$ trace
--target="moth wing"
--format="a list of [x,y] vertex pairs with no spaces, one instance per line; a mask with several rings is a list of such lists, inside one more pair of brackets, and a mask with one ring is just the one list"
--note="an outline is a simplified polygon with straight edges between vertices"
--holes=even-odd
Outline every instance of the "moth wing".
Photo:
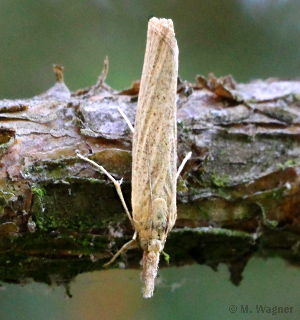
[[168,230],[172,227],[176,219],[176,166],[177,150],[176,105],[176,97],[178,66],[178,49],[172,22],[166,19],[164,23],[158,25],[153,18],[149,22],[145,59],[141,82],[135,125],[133,144],[132,189],[132,197],[133,217],[137,231],[151,228],[151,204],[154,199],[161,198],[165,200],[168,208],[167,214]]

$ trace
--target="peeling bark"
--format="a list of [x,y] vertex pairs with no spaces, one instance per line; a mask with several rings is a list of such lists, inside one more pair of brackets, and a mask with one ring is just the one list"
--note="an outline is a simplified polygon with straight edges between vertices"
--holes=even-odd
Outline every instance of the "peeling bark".
[[[139,85],[136,81],[131,88],[117,93],[105,83],[108,61],[95,86],[71,93],[63,81],[62,74],[58,74],[56,84],[45,93],[32,99],[0,101],[0,147],[1,157],[0,180],[0,237],[0,280],[11,282],[19,282],[29,278],[45,282],[67,283],[81,271],[101,269],[104,262],[111,254],[131,237],[133,232],[112,184],[102,173],[96,171],[76,156],[76,152],[86,155],[103,166],[118,179],[124,178],[122,187],[126,202],[130,206],[131,148],[132,133],[115,106],[119,106],[134,124]],[[279,255],[294,264],[299,264],[300,228],[300,201],[298,196],[300,185],[300,82],[273,79],[238,85],[230,76],[218,79],[211,75],[208,80],[198,75],[196,85],[178,80],[178,164],[189,150],[193,153],[178,182],[178,220],[166,243],[166,251],[171,255],[171,264],[204,263],[214,268],[222,262],[229,266],[233,283],[238,284],[244,267],[254,252],[266,256]],[[138,267],[141,256],[141,250],[131,250],[126,255],[129,267]],[[56,66],[56,73],[61,72]]]

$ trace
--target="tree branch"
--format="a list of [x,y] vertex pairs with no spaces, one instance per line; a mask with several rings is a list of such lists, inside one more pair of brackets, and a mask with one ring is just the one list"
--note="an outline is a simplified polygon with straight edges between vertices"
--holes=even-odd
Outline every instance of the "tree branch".
[[[117,179],[124,178],[122,188],[127,205],[130,205],[131,149],[132,134],[116,107],[120,107],[133,125],[138,91],[138,81],[129,89],[117,92],[104,83],[108,66],[108,61],[96,86],[71,93],[64,83],[62,75],[54,86],[45,93],[32,99],[0,101],[1,126],[0,131],[1,152],[0,189],[1,222],[0,229],[0,280],[18,282],[28,277],[49,283],[53,280],[53,274],[59,275],[57,282],[66,283],[78,273],[102,268],[104,262],[119,248],[132,237],[133,231],[111,181],[102,173],[97,171],[77,156],[79,152],[100,164]],[[171,264],[206,263],[215,269],[220,262],[228,263],[233,283],[238,284],[244,267],[254,252],[268,256],[276,254],[295,264],[299,263],[300,229],[299,224],[300,202],[299,198],[300,102],[300,82],[275,80],[258,81],[247,84],[237,84],[230,76],[217,79],[211,74],[208,81],[198,75],[196,84],[178,81],[178,161],[179,165],[187,152],[192,151],[192,158],[185,167],[178,182],[178,220],[166,243],[166,250],[171,257]],[[138,267],[142,251],[137,249],[127,252],[128,267]]]

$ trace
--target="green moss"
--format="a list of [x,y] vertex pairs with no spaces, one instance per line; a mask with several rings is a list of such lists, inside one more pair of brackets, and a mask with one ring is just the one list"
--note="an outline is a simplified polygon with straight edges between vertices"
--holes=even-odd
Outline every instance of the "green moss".
[[201,204],[199,204],[198,206],[197,204],[197,209],[199,209],[195,212],[194,213],[195,218],[199,217],[204,220],[206,220],[206,221],[211,219],[212,217],[212,210],[206,206],[201,206]]
[[293,102],[298,102],[300,99],[300,95],[294,92],[292,92],[292,94],[291,92],[289,96],[293,98]]
[[[17,283],[23,279],[30,278],[36,281],[51,284],[55,277],[68,283],[75,276],[82,272],[102,269],[103,260],[95,261],[92,262],[90,257],[98,252],[107,249],[107,239],[88,234],[83,235],[77,234],[75,236],[65,231],[54,236],[47,232],[36,232],[33,234],[28,233],[18,237],[11,238],[7,237],[1,242],[0,269],[0,281],[13,282]],[[38,257],[40,253],[43,257]]]
[[213,172],[213,174],[211,176],[212,182],[215,186],[220,187],[225,187],[229,186],[230,179],[229,175],[226,174],[220,175],[215,172]]
[[191,229],[187,228],[171,231],[170,235],[166,244],[166,248],[172,258],[172,262],[181,261],[183,260],[188,261],[197,257],[198,260],[208,264],[225,259],[229,261],[232,259],[238,259],[239,256],[242,257],[249,252],[254,251],[254,236],[248,233],[218,228],[209,228],[197,228]]
[[283,199],[286,195],[286,190],[287,190],[285,185],[284,184],[283,186],[273,189],[262,192],[259,193],[254,196],[253,199],[259,202],[264,204],[266,207],[268,202],[270,206],[272,206],[274,202],[274,200],[278,200]]
[[287,168],[292,167],[299,166],[300,164],[300,159],[289,159],[291,160],[287,160],[285,163],[281,164],[282,163],[278,164],[278,166],[279,168],[283,170]]
[[227,192],[223,189],[219,188],[218,187],[218,192],[219,196],[223,198],[228,201],[232,200],[232,196]]
[[106,237],[97,236],[92,234],[86,234],[76,233],[65,229],[61,229],[54,232],[37,231],[34,233],[27,233],[19,237],[11,237],[2,242],[0,247],[2,251],[8,249],[13,251],[16,250],[25,254],[33,251],[45,254],[59,254],[60,251],[66,251],[70,254],[74,253],[75,255],[80,254],[86,255],[93,254],[98,251],[106,249],[108,244]]
[[42,198],[43,197],[46,195],[46,190],[44,188],[40,187],[39,188],[37,184],[34,184],[31,188],[32,193],[37,195]]
[[177,180],[177,192],[180,193],[186,193],[188,192],[188,188],[186,184],[186,181],[180,176]]
[[[77,183],[72,183],[72,186],[63,183],[57,184],[44,184],[43,188],[35,186],[36,191],[36,195],[33,199],[32,210],[32,218],[38,229],[46,231],[64,227],[69,230],[75,230],[84,233],[100,229],[119,222],[123,219],[126,220],[126,216],[124,210],[120,201],[115,201],[118,196],[113,185],[104,185],[103,182],[98,181],[96,189],[95,184],[88,180],[84,180]],[[125,198],[127,201],[129,185],[124,184],[123,191]],[[41,189],[45,189],[45,192],[41,192]]]
[[239,231],[221,228],[205,227],[200,227],[198,228],[189,229],[188,227],[175,232],[185,233],[186,232],[193,232],[198,234],[199,235],[214,235],[228,237],[236,237],[246,239],[250,241],[253,241],[253,235],[246,232]]

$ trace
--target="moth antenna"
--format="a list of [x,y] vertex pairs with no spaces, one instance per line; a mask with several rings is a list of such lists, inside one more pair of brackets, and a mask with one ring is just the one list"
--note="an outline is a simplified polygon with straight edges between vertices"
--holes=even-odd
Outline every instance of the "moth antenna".
[[144,284],[143,293],[143,297],[146,298],[151,298],[153,295],[155,284],[155,277],[156,279],[158,269],[160,254],[159,252],[149,251],[145,251],[144,250],[142,263],[143,267],[142,276],[142,280]]
[[189,152],[185,157],[182,162],[179,168],[178,169],[176,176],[176,178],[177,180],[186,163],[191,157],[192,156],[192,152]]
[[131,124],[130,120],[128,118],[125,114],[120,107],[116,106],[118,107],[116,107],[117,109],[124,119],[132,132],[133,133],[134,133],[134,129],[132,125]]

